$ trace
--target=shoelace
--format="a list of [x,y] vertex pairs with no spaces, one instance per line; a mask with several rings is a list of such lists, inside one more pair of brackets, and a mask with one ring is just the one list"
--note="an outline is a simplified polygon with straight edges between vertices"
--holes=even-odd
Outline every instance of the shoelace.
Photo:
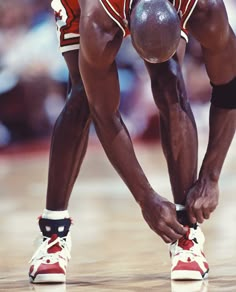
[[185,256],[191,257],[191,255],[201,255],[201,249],[196,238],[197,229],[193,228],[189,229],[186,235],[184,236],[175,243],[176,245],[176,247],[174,251],[174,254],[179,256],[182,257],[187,257]]
[[[54,241],[50,242],[51,238],[45,237],[43,237],[44,241],[42,243],[33,255],[30,261],[28,262],[31,263],[34,259],[38,258],[47,257],[47,259],[57,260],[60,257],[61,253],[65,254],[65,255],[67,259],[70,259],[70,252],[66,241],[66,237],[57,237]],[[62,250],[55,253],[49,253],[46,251],[58,243]]]

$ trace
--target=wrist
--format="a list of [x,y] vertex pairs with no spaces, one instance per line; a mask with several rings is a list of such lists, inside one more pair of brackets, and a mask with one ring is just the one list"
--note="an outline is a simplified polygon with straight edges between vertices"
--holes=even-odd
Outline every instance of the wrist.
[[154,191],[153,189],[150,189],[148,190],[144,193],[138,195],[140,196],[136,197],[135,198],[136,202],[141,206],[147,204],[147,202],[152,201],[153,201],[153,199],[157,197],[157,196]]
[[220,175],[220,171],[215,170],[211,169],[202,169],[200,172],[199,176],[199,180],[202,181],[207,181],[205,180],[217,183],[219,180]]

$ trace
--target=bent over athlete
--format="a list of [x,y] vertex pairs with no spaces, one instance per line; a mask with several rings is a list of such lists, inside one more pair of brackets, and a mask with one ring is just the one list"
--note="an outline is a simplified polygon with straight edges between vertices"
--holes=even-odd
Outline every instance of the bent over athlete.
[[[69,68],[72,87],[70,96],[62,113],[56,123],[52,140],[46,208],[39,223],[43,236],[43,243],[32,259],[30,270],[30,277],[33,282],[65,282],[66,266],[69,256],[69,229],[70,221],[67,210],[70,194],[86,150],[88,134],[88,124],[93,120],[98,136],[111,163],[123,179],[140,206],[143,216],[149,225],[166,243],[170,243],[170,251],[172,260],[171,279],[201,279],[208,276],[208,264],[202,252],[204,237],[198,224],[209,218],[217,206],[219,193],[218,182],[223,164],[235,132],[236,114],[236,39],[228,22],[226,11],[222,0],[174,1],[175,11],[168,0],[153,1],[149,0],[119,1],[97,0],[90,1],[80,0],[77,7],[76,1],[52,1],[53,7],[57,12],[61,11],[61,15],[57,22],[60,35],[60,44]],[[156,193],[150,185],[137,160],[129,135],[118,110],[119,100],[119,85],[115,57],[121,45],[123,37],[130,33],[135,48],[144,61],[150,76],[153,96],[160,113],[160,120],[163,150],[167,161],[174,201],[182,209],[186,209],[176,214],[175,205]],[[197,178],[197,152],[198,148],[196,128],[192,113],[187,100],[180,68],[183,53],[171,58],[179,42],[179,22],[176,12],[181,16],[182,31],[188,30],[201,44],[207,72],[213,88],[210,113],[210,131],[208,147]],[[79,48],[77,39],[80,35],[80,53],[66,50],[66,45],[72,46],[71,50]],[[70,32],[67,28],[73,27],[73,21],[77,22],[77,30]],[[182,239],[189,242],[190,249],[186,249]],[[84,84],[87,95],[86,99],[81,79]],[[78,57],[79,66],[74,64]]]

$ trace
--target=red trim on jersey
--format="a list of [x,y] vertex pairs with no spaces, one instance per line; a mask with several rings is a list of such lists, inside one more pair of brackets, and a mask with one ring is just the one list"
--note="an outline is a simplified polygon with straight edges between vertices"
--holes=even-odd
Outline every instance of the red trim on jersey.
[[[181,4],[181,0],[175,0],[174,8],[175,7],[177,11],[178,12],[179,12]],[[173,4],[173,1],[172,2]]]
[[188,3],[185,3],[184,11],[182,11],[183,15],[182,13],[182,22],[184,25],[185,20],[189,17],[189,13],[190,13],[193,7],[196,3],[196,1],[193,1],[189,0]]
[[60,28],[61,33],[60,36],[60,43],[61,47],[71,45],[78,44],[79,42],[79,37],[65,39],[65,35],[69,33],[74,33],[78,34],[79,32],[79,24],[80,12],[80,8],[79,4],[77,0],[74,1],[73,5],[70,3],[68,3],[68,0],[61,0],[61,2],[66,11],[67,15],[66,26]]
[[130,2],[132,1],[128,0],[125,0],[125,12],[127,20],[129,21],[130,17]]
[[[122,26],[123,28],[124,26],[123,21],[121,15],[124,16],[121,13],[121,11],[117,11],[114,6],[111,7],[109,3],[107,3],[109,2],[105,0],[101,0],[101,1],[106,9],[110,15],[118,21]],[[115,13],[114,11],[115,9]]]
[[185,22],[191,15],[192,10],[193,8],[196,4],[198,0],[169,0],[174,6],[178,13],[179,13],[181,22],[181,28],[184,33],[188,34],[188,33],[185,26]]
[[128,28],[128,24],[130,9],[130,4],[131,0],[116,1],[106,0],[100,0],[100,1],[103,5],[107,11],[110,17],[114,18],[120,25],[123,29],[125,33],[125,37],[126,36],[130,33]]

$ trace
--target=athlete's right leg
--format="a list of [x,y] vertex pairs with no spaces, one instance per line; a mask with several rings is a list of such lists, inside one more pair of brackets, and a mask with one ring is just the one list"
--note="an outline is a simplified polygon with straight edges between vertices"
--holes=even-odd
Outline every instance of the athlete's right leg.
[[69,70],[71,83],[71,90],[65,105],[55,124],[52,136],[48,180],[47,199],[46,208],[55,211],[61,211],[67,209],[70,196],[74,183],[80,169],[87,147],[89,128],[91,122],[89,109],[83,85],[78,67],[78,50],[63,53]]
[[52,136],[49,166],[48,183],[46,208],[39,220],[39,224],[42,235],[42,240],[38,249],[32,258],[29,275],[31,281],[35,283],[56,282],[65,282],[65,276],[67,263],[70,257],[70,247],[71,247],[69,230],[71,222],[67,208],[72,190],[86,152],[88,139],[90,121],[90,113],[80,74],[78,67],[78,49],[64,53],[64,57],[69,70],[71,87],[64,107],[55,124]]

